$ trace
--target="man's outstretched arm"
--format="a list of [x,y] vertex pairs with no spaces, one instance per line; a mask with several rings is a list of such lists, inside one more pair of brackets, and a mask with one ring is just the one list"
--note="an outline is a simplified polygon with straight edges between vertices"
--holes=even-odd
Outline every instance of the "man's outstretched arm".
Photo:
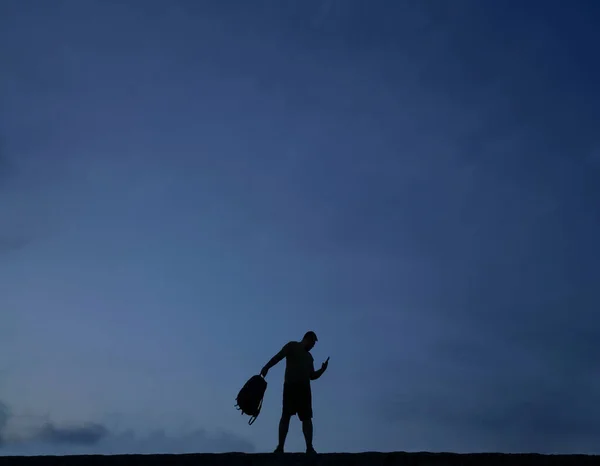
[[270,369],[277,364],[283,359],[285,358],[287,354],[288,344],[286,344],[263,368],[261,371],[261,376],[265,377]]

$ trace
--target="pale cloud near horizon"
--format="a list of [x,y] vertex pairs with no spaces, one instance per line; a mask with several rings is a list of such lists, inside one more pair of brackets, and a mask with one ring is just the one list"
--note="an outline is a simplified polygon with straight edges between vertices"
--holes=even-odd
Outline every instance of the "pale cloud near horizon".
[[170,432],[160,428],[148,429],[146,433],[140,433],[133,430],[112,430],[102,423],[89,422],[77,424],[72,423],[61,425],[53,422],[45,416],[25,416],[12,413],[9,407],[0,401],[0,456],[27,455],[98,454],[128,454],[211,453],[240,452],[251,453],[255,451],[255,446],[248,440],[229,432],[189,428],[176,432]]

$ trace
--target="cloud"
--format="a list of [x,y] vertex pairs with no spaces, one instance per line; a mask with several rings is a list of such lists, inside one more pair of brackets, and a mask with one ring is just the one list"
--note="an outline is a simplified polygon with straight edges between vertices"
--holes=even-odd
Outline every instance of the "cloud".
[[91,424],[80,426],[62,427],[58,427],[51,423],[46,423],[39,431],[36,437],[42,441],[49,443],[56,444],[85,445],[95,445],[103,438],[107,436],[108,432],[107,428],[100,424]]
[[0,176],[5,175],[7,172],[9,164],[6,155],[5,145],[2,139],[0,137]]
[[94,445],[109,434],[108,429],[101,424],[91,423],[75,425],[60,426],[40,416],[22,416],[14,415],[7,404],[0,401],[0,446],[5,447],[11,445],[26,445],[32,443],[78,445]]
[[577,389],[548,389],[539,383],[507,383],[504,375],[499,374],[484,385],[474,377],[469,385],[468,377],[461,377],[461,386],[447,387],[453,383],[449,378],[430,378],[429,387],[420,392],[415,390],[404,396],[399,394],[394,401],[386,400],[386,419],[406,426],[415,425],[424,425],[428,427],[432,449],[446,449],[435,445],[444,444],[443,434],[451,433],[462,437],[454,443],[453,448],[472,451],[476,446],[488,451],[558,453],[598,453],[597,440],[600,430],[598,396],[590,393],[588,388],[579,393]]
[[25,237],[6,233],[6,230],[11,227],[12,220],[3,212],[2,205],[12,201],[7,195],[6,191],[3,189],[6,185],[9,178],[14,172],[14,167],[7,157],[5,147],[2,138],[0,138],[0,254],[21,249],[26,246],[29,242]]
[[137,435],[132,431],[111,434],[98,443],[97,450],[113,454],[121,454],[134,452],[147,454],[158,453],[183,453],[206,452],[220,453],[227,452],[254,452],[255,448],[252,443],[234,434],[225,432],[211,433],[203,429],[196,429],[185,433],[175,434],[170,434],[160,429],[145,435]]
[[111,432],[101,425],[91,425],[76,428],[62,429],[52,428],[52,435],[48,436],[47,432],[20,444],[4,444],[0,449],[0,455],[55,455],[78,454],[167,454],[240,452],[251,453],[256,450],[255,446],[250,442],[234,434],[225,432],[210,433],[203,429],[195,429],[186,433],[170,434],[161,429],[145,434],[137,434],[133,431]]
[[[465,451],[480,448],[497,451],[533,451],[545,453],[599,453],[597,439],[600,434],[600,380],[594,363],[599,350],[597,324],[589,318],[587,330],[568,321],[579,321],[584,313],[565,305],[569,312],[569,319],[549,310],[534,322],[519,314],[518,309],[504,311],[504,322],[497,315],[493,320],[494,329],[478,323],[475,317],[472,325],[451,324],[448,319],[437,318],[441,328],[436,335],[423,333],[422,354],[407,355],[404,359],[396,358],[392,373],[388,373],[389,391],[376,402],[377,417],[397,426],[422,425],[429,432],[431,445],[446,445],[444,436],[451,433],[460,437],[451,445]],[[430,325],[435,325],[436,319],[430,319]]]
[[3,443],[3,436],[2,434],[10,416],[10,413],[7,405],[0,401],[0,447]]
[[27,238],[23,237],[4,237],[0,236],[0,253],[15,251],[20,250],[26,247],[30,242]]
[[226,432],[211,433],[203,429],[193,429],[186,432],[168,433],[162,428],[145,434],[139,434],[132,430],[112,431],[102,423],[85,423],[77,425],[60,425],[39,416],[17,416],[12,414],[8,406],[0,400],[0,455],[54,455],[77,454],[147,454],[212,452],[216,453],[229,452],[255,452],[255,446],[250,442],[234,434]]
[[30,164],[30,169],[25,169],[28,163],[22,163],[13,155],[13,151],[8,149],[1,136],[0,139],[0,254],[22,250],[33,242],[37,237],[48,233],[44,222],[47,215],[47,209],[46,204],[48,200],[41,177],[35,174],[36,170],[43,176],[47,176],[48,170],[43,169],[39,170],[36,164]]
[[4,138],[0,136],[0,194],[3,187],[6,183],[10,176],[15,173],[15,167],[13,161],[9,159],[7,152],[7,146]]

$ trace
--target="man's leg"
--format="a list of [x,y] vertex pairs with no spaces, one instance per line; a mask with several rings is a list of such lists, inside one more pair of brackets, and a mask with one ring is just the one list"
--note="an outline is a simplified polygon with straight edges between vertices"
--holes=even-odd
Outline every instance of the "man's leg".
[[275,451],[278,452],[283,452],[286,439],[289,428],[290,421],[291,417],[290,415],[284,412],[281,417],[279,425],[279,442],[277,447]]
[[282,414],[279,425],[279,442],[275,452],[278,453],[283,453],[286,439],[289,428],[291,417],[295,412],[294,408],[293,387],[286,383],[284,383],[283,389]]
[[302,420],[302,430],[304,435],[306,446],[307,453],[314,452],[313,443],[313,426],[312,419],[310,418]]
[[298,414],[299,417],[302,422],[302,430],[304,435],[306,446],[306,453],[315,453],[313,446],[313,426],[312,419],[313,415],[312,408],[312,397],[310,384],[307,384],[301,392]]

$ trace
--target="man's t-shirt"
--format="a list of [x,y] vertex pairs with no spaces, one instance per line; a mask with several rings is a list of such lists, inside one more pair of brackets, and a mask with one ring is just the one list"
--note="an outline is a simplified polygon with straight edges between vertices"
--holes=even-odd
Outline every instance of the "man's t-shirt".
[[310,378],[311,374],[314,370],[314,357],[304,347],[300,342],[292,341],[285,345],[283,349],[286,360],[285,383],[310,383]]

